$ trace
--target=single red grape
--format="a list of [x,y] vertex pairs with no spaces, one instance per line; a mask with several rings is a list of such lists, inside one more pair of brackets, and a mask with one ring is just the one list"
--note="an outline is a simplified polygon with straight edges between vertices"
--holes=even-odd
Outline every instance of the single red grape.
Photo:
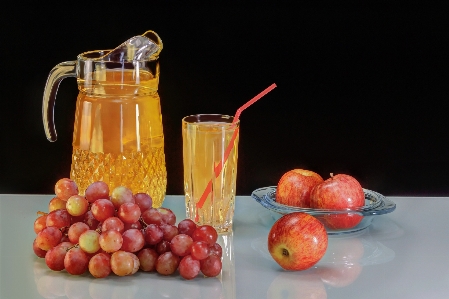
[[43,250],[47,251],[52,248],[59,244],[62,237],[62,233],[61,232],[58,228],[51,226],[47,226],[47,227],[37,234],[36,241],[36,243],[37,247]]
[[118,217],[125,223],[130,223],[128,224],[134,223],[138,221],[141,215],[141,211],[138,205],[134,203],[128,202],[124,203],[119,207],[118,212]]
[[191,255],[194,259],[199,260],[205,259],[208,255],[209,257],[209,244],[203,241],[194,241],[191,248]]
[[111,194],[110,199],[116,209],[118,209],[123,203],[130,202],[135,203],[135,200],[133,196],[132,191],[128,188],[123,186],[119,186],[119,187],[114,188]]
[[61,199],[57,197],[55,197],[51,199],[48,205],[48,208],[49,212],[60,209],[65,209],[66,207],[66,201]]
[[91,206],[91,210],[92,214],[95,218],[96,219],[101,222],[105,221],[108,217],[113,217],[115,213],[115,209],[113,204],[110,200],[106,199],[97,199]]
[[80,275],[86,272],[88,268],[88,257],[84,251],[81,248],[73,247],[66,254],[64,260],[64,266],[67,272],[73,275]]
[[152,224],[161,225],[163,222],[162,216],[158,210],[154,208],[152,208],[145,210],[141,215],[141,216],[143,220],[147,225]]
[[190,255],[188,255],[183,257],[179,264],[179,272],[181,276],[185,279],[190,280],[194,278],[199,274],[200,270],[200,261],[195,259]]
[[163,232],[160,227],[154,224],[149,224],[145,229],[145,239],[146,243],[150,245],[154,245],[160,242],[163,238]]
[[109,187],[105,182],[101,181],[97,181],[92,183],[87,187],[87,188],[85,192],[85,196],[87,200],[91,203],[95,202],[98,199],[109,199]]
[[110,255],[105,253],[97,253],[90,259],[88,265],[88,269],[92,276],[96,278],[102,278],[107,277],[110,273],[111,272]]
[[156,262],[159,255],[154,249],[148,248],[144,248],[138,252],[137,257],[139,258],[140,264],[140,269],[143,271],[147,272],[154,271],[155,269]]
[[115,230],[108,230],[102,232],[99,238],[99,244],[102,250],[106,252],[111,253],[119,250],[122,246],[123,242],[123,238],[121,233]]
[[205,276],[212,277],[219,275],[222,269],[222,265],[221,258],[215,255],[209,255],[207,258],[200,261],[200,267],[201,271]]
[[185,234],[191,236],[196,229],[197,227],[196,223],[190,219],[184,219],[178,223],[178,228],[179,234]]
[[35,220],[34,225],[34,230],[37,235],[42,229],[46,227],[46,221],[47,215],[41,215]]
[[124,223],[117,217],[110,217],[105,220],[104,221],[101,226],[101,229],[103,232],[109,230],[115,230],[121,233],[123,233],[125,229]]
[[222,256],[222,247],[217,243],[215,243],[209,247],[209,255],[213,255],[212,254],[216,255],[221,258]]
[[66,201],[70,196],[79,194],[79,192],[78,187],[74,181],[68,178],[63,178],[59,180],[58,180],[55,185],[55,195],[59,198]]
[[89,206],[89,202],[85,199],[85,197],[78,195],[74,195],[70,197],[69,198],[66,203],[66,209],[71,216],[79,216],[84,215],[87,211]]
[[44,258],[47,252],[47,251],[40,249],[37,245],[36,238],[33,242],[33,250],[36,255],[37,256],[41,258]]
[[130,229],[125,231],[122,235],[123,241],[122,246],[120,250],[134,253],[142,249],[145,244],[145,239],[141,231],[137,229]]
[[46,223],[47,227],[51,226],[59,228],[68,227],[70,226],[71,222],[71,216],[68,212],[68,211],[64,209],[59,209],[61,210],[55,210],[47,214]]
[[162,221],[165,223],[172,225],[174,225],[176,222],[176,217],[173,211],[167,208],[161,207],[159,208],[157,208],[162,217]]
[[171,240],[170,245],[171,251],[176,255],[181,257],[190,254],[193,241],[191,237],[187,235],[183,234],[178,234]]
[[208,225],[204,225],[200,226],[194,231],[192,235],[192,239],[195,241],[202,241],[206,242],[210,245],[212,245],[216,242],[218,238],[218,234],[216,230],[212,226]]
[[90,254],[94,254],[98,252],[101,248],[99,242],[100,235],[97,231],[93,230],[88,230],[84,232],[79,236],[79,245],[81,249],[85,252]]
[[143,212],[148,209],[151,208],[152,208],[152,199],[148,194],[144,193],[137,193],[135,194],[134,195],[135,202],[138,206],[139,205],[141,212]]
[[134,254],[133,254],[129,252],[119,250],[119,251],[114,252],[111,256],[111,261],[110,259],[111,267],[111,268],[114,273],[115,274],[119,276],[125,276],[130,275],[133,273],[135,265],[135,261],[133,257]]
[[155,267],[157,272],[162,275],[170,275],[174,273],[178,267],[179,263],[179,257],[171,252],[170,251],[164,253],[160,255],[159,256],[156,262],[156,266]]

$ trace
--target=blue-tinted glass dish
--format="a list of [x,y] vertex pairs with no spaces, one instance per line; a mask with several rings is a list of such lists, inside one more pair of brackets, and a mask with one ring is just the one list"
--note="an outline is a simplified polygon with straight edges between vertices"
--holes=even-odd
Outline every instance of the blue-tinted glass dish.
[[[282,216],[294,212],[304,212],[316,217],[324,224],[329,235],[336,235],[356,232],[367,228],[371,223],[374,216],[390,213],[395,210],[396,204],[381,194],[371,190],[363,189],[365,194],[365,205],[356,209],[334,210],[303,208],[280,204],[275,201],[276,195],[276,186],[270,186],[257,189],[252,192],[251,197],[261,204],[264,208],[268,209],[275,220],[279,219]],[[337,214],[349,214],[357,214],[363,216],[362,221],[357,225],[355,227],[342,229],[336,229],[329,226],[326,221],[326,217]]]

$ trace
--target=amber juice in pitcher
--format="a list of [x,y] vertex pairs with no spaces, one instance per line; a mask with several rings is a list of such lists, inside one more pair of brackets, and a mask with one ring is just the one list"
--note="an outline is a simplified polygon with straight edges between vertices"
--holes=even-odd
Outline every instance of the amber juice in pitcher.
[[116,70],[97,67],[91,76],[85,76],[93,80],[78,79],[79,94],[77,99],[74,130],[72,163],[70,176],[78,185],[80,190],[85,190],[90,183],[101,180],[107,183],[111,189],[123,185],[131,189],[133,193],[142,192],[148,193],[153,199],[153,206],[158,207],[162,205],[167,183],[164,150],[164,140],[159,96],[157,92],[158,80],[150,72],[143,70]]

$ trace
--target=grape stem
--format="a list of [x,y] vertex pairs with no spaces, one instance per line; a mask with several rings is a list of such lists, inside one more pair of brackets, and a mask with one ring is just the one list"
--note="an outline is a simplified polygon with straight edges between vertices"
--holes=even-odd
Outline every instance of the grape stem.
[[141,224],[143,229],[145,229],[148,225],[143,219],[141,216],[139,219],[139,221]]
[[79,243],[76,244],[72,246],[67,248],[66,251],[67,252],[73,248],[79,248]]

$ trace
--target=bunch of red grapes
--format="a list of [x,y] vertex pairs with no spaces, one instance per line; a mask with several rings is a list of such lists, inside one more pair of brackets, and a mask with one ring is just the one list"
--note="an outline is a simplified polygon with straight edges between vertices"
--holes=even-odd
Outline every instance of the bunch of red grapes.
[[171,275],[177,271],[185,279],[194,279],[201,271],[205,276],[212,277],[219,275],[222,268],[222,248],[217,242],[218,234],[212,226],[207,225],[197,226],[191,219],[185,219],[176,224],[176,216],[169,208],[152,208],[152,198],[146,193],[133,194],[131,190],[122,186],[115,188],[111,194],[108,185],[98,180],[87,187],[84,197],[80,195],[76,183],[64,177],[55,184],[55,197],[49,201],[49,213],[38,212],[39,216],[34,223],[34,229],[37,235],[33,243],[33,250],[38,257],[44,258],[47,265],[51,270],[58,271],[65,270],[72,275],[80,275],[88,271],[96,278],[103,278],[113,273],[119,276],[132,275],[139,270],[148,272],[155,271],[162,275]]

